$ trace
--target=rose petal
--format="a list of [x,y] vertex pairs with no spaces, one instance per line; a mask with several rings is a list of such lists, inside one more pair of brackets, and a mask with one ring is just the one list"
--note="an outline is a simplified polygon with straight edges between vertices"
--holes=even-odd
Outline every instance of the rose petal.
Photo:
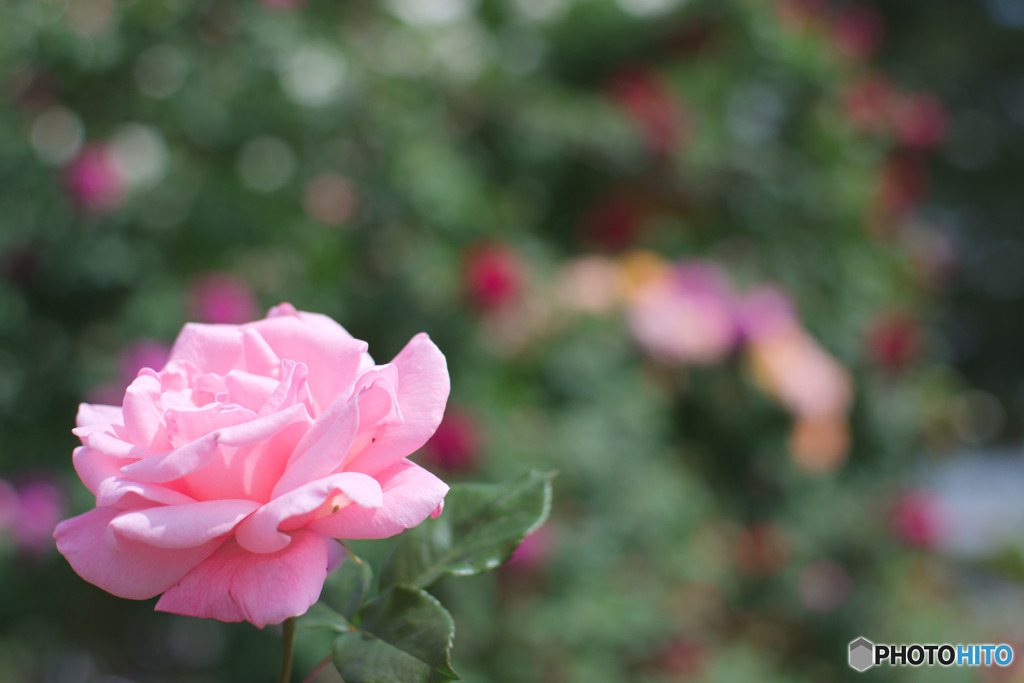
[[284,359],[281,363],[280,371],[281,381],[260,409],[259,414],[264,415],[276,412],[283,407],[301,403],[309,405],[309,391],[307,383],[309,372],[307,366],[303,363]]
[[275,389],[279,386],[280,382],[270,377],[262,376],[239,370],[233,370],[223,377],[223,381],[230,395],[231,402],[245,407],[255,412],[259,410],[266,402]]
[[408,460],[405,460],[374,477],[381,483],[383,495],[383,505],[374,509],[353,505],[341,509],[337,512],[315,520],[306,527],[334,538],[353,539],[385,538],[417,525],[427,517],[435,513],[442,504],[449,487],[431,473]]
[[160,548],[191,548],[228,533],[244,518],[259,507],[258,503],[248,500],[229,499],[193,502],[177,505],[158,506],[145,509],[126,511],[112,520],[110,527],[122,537],[141,541]]
[[359,369],[367,348],[367,343],[355,339],[342,327],[326,316],[294,312],[294,310],[277,307],[271,311],[272,317],[252,323],[250,327],[258,331],[279,358],[300,361],[309,367],[309,389],[317,408],[321,410],[335,399],[344,387],[350,386]]
[[393,382],[386,377],[381,377],[362,390],[357,398],[360,414],[360,431],[386,426],[399,425],[404,422],[404,417],[400,407],[396,389]]
[[308,416],[305,406],[298,404],[276,413],[255,419],[245,423],[215,431],[200,439],[179,448],[125,466],[122,471],[127,475],[141,481],[160,483],[168,482],[200,469],[209,463],[221,446],[249,446],[268,440],[291,424]]
[[87,488],[96,495],[96,506],[126,507],[122,500],[129,496],[131,501],[138,502],[144,501],[172,505],[193,502],[193,499],[179,492],[157,484],[142,483],[125,478],[121,472],[123,461],[86,446],[75,448],[73,455],[73,464],[79,476]]
[[222,375],[239,366],[239,361],[243,353],[242,334],[236,325],[220,325],[193,323],[188,323],[183,328],[172,348],[168,364],[175,362],[190,363],[204,372],[211,372]]
[[122,408],[119,406],[112,406],[95,404],[81,403],[76,418],[76,423],[77,427],[82,428],[93,426],[104,427],[109,424],[114,423],[123,424]]
[[144,543],[128,539],[119,539],[115,551],[104,541],[110,521],[121,511],[113,508],[99,507],[86,513],[61,522],[54,531],[58,549],[82,578],[106,591],[123,598],[142,599],[153,597],[167,589],[215,551],[222,541],[216,540],[192,548],[172,550],[154,547]]
[[167,447],[166,430],[164,424],[162,399],[161,401],[162,386],[159,378],[152,374],[141,373],[127,388],[124,400],[123,414],[125,431],[128,441],[151,450],[162,450]]
[[169,409],[164,412],[171,447],[178,448],[198,440],[213,432],[252,421],[257,416],[254,411],[232,404],[212,403],[201,408],[185,409]]
[[249,372],[269,376],[275,376],[280,366],[281,360],[262,336],[255,329],[249,328],[242,331],[242,342],[244,358],[243,367]]
[[[86,435],[82,438],[84,445],[115,458],[139,460],[157,455],[149,450],[135,445],[113,435],[101,432],[94,432]],[[72,431],[77,434],[78,429]]]
[[359,408],[357,403],[347,403],[339,400],[334,403],[310,428],[296,446],[282,475],[274,487],[270,497],[275,498],[306,483],[320,479],[330,474],[340,467],[349,451],[359,425]]
[[242,547],[257,553],[272,553],[284,548],[291,540],[287,533],[281,533],[278,529],[293,519],[316,511],[332,498],[341,494],[356,505],[365,508],[378,508],[383,503],[381,485],[374,478],[358,473],[339,473],[301,486],[266,504],[241,523],[236,530],[235,538]]
[[216,619],[227,622],[248,621],[261,628],[304,613],[319,598],[327,573],[329,539],[300,529],[292,533],[292,542],[280,552],[265,554],[250,553],[229,539],[213,554],[165,592],[156,605],[157,610],[185,615]]
[[210,462],[217,450],[219,433],[212,433],[202,438],[175,449],[123,466],[121,470],[125,476],[142,482],[157,483],[164,483],[172,481],[201,468]]
[[346,464],[346,471],[358,471],[373,475],[392,466],[421,447],[436,430],[442,419],[450,388],[449,379],[445,357],[426,334],[421,333],[415,336],[392,362],[398,368],[399,378],[397,390],[398,403],[402,409],[403,423],[382,428],[376,438]]

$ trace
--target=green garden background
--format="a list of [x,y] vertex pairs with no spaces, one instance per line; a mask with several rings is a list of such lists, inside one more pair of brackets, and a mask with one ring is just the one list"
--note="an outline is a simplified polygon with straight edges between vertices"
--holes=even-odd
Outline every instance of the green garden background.
[[[453,388],[444,424],[415,460],[448,481],[505,482],[529,470],[557,471],[551,517],[504,567],[484,576],[441,581],[433,590],[456,618],[454,667],[468,682],[505,683],[932,681],[1023,681],[1024,667],[889,668],[859,674],[847,665],[847,645],[858,636],[891,643],[1009,643],[1023,656],[1024,468],[1019,449],[1024,424],[1024,5],[1018,0],[385,0],[0,0],[0,681],[14,683],[271,681],[278,659],[278,632],[153,612],[153,603],[117,599],[79,579],[52,545],[54,524],[93,505],[70,465],[79,402],[117,403],[140,367],[160,364],[184,322],[243,323],[283,301],[334,317],[384,362],[415,333],[426,330],[447,356]],[[325,655],[299,641],[297,681]],[[355,544],[370,559],[387,554],[387,540]]]

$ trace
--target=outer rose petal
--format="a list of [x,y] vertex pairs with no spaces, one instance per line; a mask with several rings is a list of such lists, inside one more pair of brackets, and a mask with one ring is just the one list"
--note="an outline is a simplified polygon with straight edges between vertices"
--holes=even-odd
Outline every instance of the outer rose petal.
[[375,441],[369,444],[344,467],[349,471],[359,471],[375,476],[423,446],[440,424],[450,389],[450,383],[445,357],[424,332],[413,338],[392,362],[398,369],[399,376],[397,398],[403,419],[403,423],[382,428]]
[[76,425],[80,428],[96,425],[102,428],[109,424],[114,423],[123,424],[123,416],[121,407],[95,404],[81,403],[76,418]]
[[77,473],[87,488],[96,495],[97,506],[129,507],[121,502],[127,496],[136,503],[143,499],[153,503],[178,504],[194,502],[189,496],[161,485],[144,483],[125,478],[121,472],[123,461],[84,445],[73,451],[73,463]]
[[[238,543],[248,550],[257,553],[269,553],[281,550],[291,541],[289,535],[278,530],[282,526],[293,529],[304,525],[301,518],[315,512],[331,499],[340,494],[346,499],[336,504],[352,503],[363,508],[376,508],[382,505],[382,486],[373,478],[360,473],[342,472],[301,486],[266,504],[239,525],[235,537]],[[297,516],[301,521],[289,525]]]
[[227,622],[248,621],[261,628],[304,613],[318,599],[327,575],[329,539],[311,532],[300,530],[292,532],[292,542],[281,551],[269,554],[254,554],[243,549],[233,540],[228,540],[215,552],[165,592],[156,605],[157,610],[185,615],[216,619]]
[[228,533],[249,514],[259,507],[258,503],[248,500],[229,499],[193,502],[177,505],[160,506],[124,512],[111,521],[110,528],[120,533],[121,537],[145,542],[153,546],[164,548],[191,548]]
[[123,598],[146,599],[163,592],[210,555],[223,541],[214,540],[192,548],[172,550],[154,547],[141,542],[122,538],[117,539],[117,550],[112,550],[105,540],[109,523],[122,510],[106,507],[100,507],[62,522],[56,528],[54,534],[58,549],[81,577],[106,591]]
[[408,460],[403,461],[376,476],[383,489],[383,506],[373,509],[351,505],[309,524],[307,528],[334,538],[351,539],[385,538],[417,525],[428,516],[438,513],[449,487],[431,473]]
[[223,325],[187,323],[179,334],[172,348],[168,363],[177,362],[187,362],[204,371],[223,375],[240,366],[243,350],[242,336],[237,325]]

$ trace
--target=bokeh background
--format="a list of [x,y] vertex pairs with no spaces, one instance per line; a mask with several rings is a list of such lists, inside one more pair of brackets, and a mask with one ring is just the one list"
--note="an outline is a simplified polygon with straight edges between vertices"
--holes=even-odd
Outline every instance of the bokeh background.
[[[1007,642],[1024,658],[1021,533],[1024,516],[1024,354],[1024,240],[1024,4],[1019,0],[688,0],[0,0],[0,682],[270,681],[277,667],[276,632],[152,612],[152,603],[117,600],[79,579],[52,547],[54,523],[93,504],[70,466],[77,403],[117,403],[140,367],[160,365],[184,321],[244,323],[281,301],[333,316],[386,361],[417,331],[427,331],[447,355],[454,387],[445,422],[416,459],[448,480],[502,481],[529,469],[558,470],[552,517],[500,571],[435,587],[456,620],[455,668],[470,682],[551,683],[643,681],[1022,681],[1024,668],[854,671],[846,666],[846,643],[861,635],[878,642]],[[327,653],[300,650],[298,680]],[[387,541],[360,546],[370,558],[385,554]]]

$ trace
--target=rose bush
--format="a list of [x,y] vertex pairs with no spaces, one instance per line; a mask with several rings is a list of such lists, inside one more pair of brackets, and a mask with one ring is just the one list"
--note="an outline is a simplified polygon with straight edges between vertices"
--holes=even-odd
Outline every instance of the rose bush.
[[441,421],[450,387],[445,358],[425,334],[416,335],[391,363],[376,366],[363,343],[327,316],[298,311],[283,303],[258,322],[239,325],[187,324],[179,335],[163,370],[142,369],[127,390],[122,407],[81,404],[74,433],[83,441],[72,457],[79,476],[96,497],[96,508],[59,524],[54,534],[58,548],[81,577],[115,595],[139,600],[162,594],[156,610],[228,621],[248,621],[260,627],[302,614],[320,597],[335,539],[384,538],[440,513],[448,485],[405,458],[425,443]]

